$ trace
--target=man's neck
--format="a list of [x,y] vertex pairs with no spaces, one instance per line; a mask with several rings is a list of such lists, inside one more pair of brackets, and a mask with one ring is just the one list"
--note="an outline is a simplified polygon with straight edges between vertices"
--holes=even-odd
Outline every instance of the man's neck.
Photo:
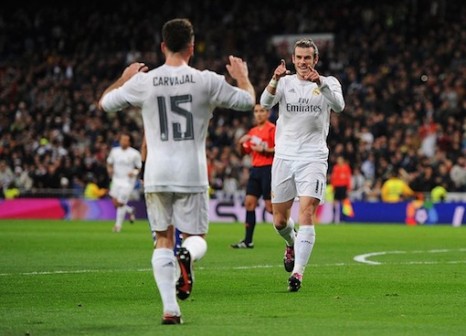
[[171,66],[177,67],[182,66],[188,64],[189,58],[189,57],[184,56],[179,53],[174,53],[166,56],[166,59],[165,64]]

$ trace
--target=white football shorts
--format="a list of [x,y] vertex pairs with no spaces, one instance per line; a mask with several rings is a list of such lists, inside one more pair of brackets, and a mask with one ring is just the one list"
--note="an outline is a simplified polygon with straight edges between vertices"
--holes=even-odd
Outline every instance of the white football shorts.
[[145,194],[148,219],[151,227],[151,231],[163,231],[167,230],[169,225],[174,225],[180,232],[191,234],[206,234],[208,230],[208,209],[209,201],[207,192],[195,193],[163,192],[151,192]]
[[131,194],[134,188],[132,187],[124,186],[113,183],[112,184],[110,188],[109,195],[113,198],[115,198],[119,203],[126,204],[129,200]]
[[293,199],[297,196],[309,196],[320,200],[320,204],[324,203],[324,198],[326,186],[328,165],[327,162],[317,162],[301,161],[287,160],[278,158],[274,158],[272,166],[271,199],[273,203],[282,203]]

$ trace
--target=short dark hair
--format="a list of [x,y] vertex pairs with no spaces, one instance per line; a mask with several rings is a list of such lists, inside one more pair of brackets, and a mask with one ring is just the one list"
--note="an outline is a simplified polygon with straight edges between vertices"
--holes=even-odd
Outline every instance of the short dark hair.
[[297,41],[296,40],[294,47],[295,50],[297,47],[304,48],[313,48],[314,50],[314,57],[318,55],[319,54],[317,45],[315,43],[312,39],[301,39]]
[[173,52],[178,52],[184,50],[193,40],[194,32],[193,27],[189,19],[183,18],[178,18],[167,21],[163,26],[162,31],[163,42],[164,41],[168,49]]

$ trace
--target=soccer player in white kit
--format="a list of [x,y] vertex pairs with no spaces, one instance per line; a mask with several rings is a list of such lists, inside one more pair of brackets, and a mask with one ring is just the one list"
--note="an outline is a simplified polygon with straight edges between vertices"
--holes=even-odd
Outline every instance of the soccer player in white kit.
[[[163,304],[162,324],[178,324],[182,322],[180,308],[176,298],[183,300],[190,295],[194,278],[192,272],[192,262],[203,257],[208,247],[204,238],[208,230],[208,187],[207,164],[205,145],[209,120],[215,108],[220,107],[242,111],[251,111],[255,103],[255,91],[248,77],[248,67],[242,59],[231,56],[226,67],[230,75],[237,82],[237,87],[230,85],[224,77],[208,70],[200,71],[187,65],[194,51],[194,30],[188,19],[173,19],[165,23],[162,29],[162,38],[161,49],[165,56],[165,64],[150,71],[143,63],[134,63],[128,66],[118,80],[105,90],[99,105],[106,111],[115,111],[131,105],[141,107],[147,146],[147,156],[144,175],[144,187],[148,216],[152,232],[156,234],[155,247],[152,257],[152,264],[154,276]],[[183,242],[177,256],[173,255],[174,237],[172,224],[183,233]]]
[[[341,112],[345,105],[340,82],[334,77],[321,76],[315,69],[319,56],[317,47],[312,40],[305,39],[295,42],[292,60],[297,74],[291,75],[284,61],[275,69],[272,79],[262,93],[260,100],[261,105],[269,109],[279,103],[279,117],[276,124],[275,149],[275,156],[272,167],[272,201],[274,226],[279,235],[286,241],[284,264],[286,271],[291,272],[288,282],[288,290],[294,292],[300,289],[305,268],[309,261],[315,240],[314,218],[319,204],[324,201],[327,176],[329,150],[326,141],[329,129],[330,111]],[[296,196],[299,196],[299,229],[295,232],[294,223],[290,216],[290,211]]]
[[130,146],[130,138],[129,134],[121,134],[119,141],[120,146],[112,148],[107,159],[107,171],[111,179],[110,191],[109,194],[116,209],[116,217],[115,224],[113,228],[113,232],[120,232],[127,212],[132,224],[134,221],[134,208],[127,205],[131,194],[135,188],[136,180],[142,165],[140,152],[136,149]]

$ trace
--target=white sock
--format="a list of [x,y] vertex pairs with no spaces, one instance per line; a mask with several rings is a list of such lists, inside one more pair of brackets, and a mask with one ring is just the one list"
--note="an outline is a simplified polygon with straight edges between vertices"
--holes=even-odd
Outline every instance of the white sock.
[[286,227],[280,230],[277,230],[275,226],[274,227],[277,232],[280,236],[284,238],[288,246],[293,246],[295,242],[295,235],[294,228],[295,224],[292,218],[290,216],[289,218]]
[[204,238],[203,238],[199,236],[190,236],[183,241],[182,246],[186,248],[190,253],[191,257],[193,261],[199,260],[206,254],[207,248],[207,244]]
[[176,295],[176,283],[177,279],[176,274],[177,262],[172,249],[164,248],[156,248],[153,253],[151,263],[152,261],[153,273],[163,304],[163,312],[174,315],[180,315],[180,308],[177,302]]
[[125,205],[124,207],[127,213],[128,212],[130,214],[131,214],[135,211],[134,210],[131,206]]
[[120,227],[123,225],[124,220],[126,212],[126,210],[124,206],[123,206],[116,208],[116,219],[115,226]]
[[296,273],[303,274],[305,268],[309,261],[311,255],[315,240],[315,230],[314,225],[301,225],[297,233],[294,249],[295,253],[295,265],[292,273]]

